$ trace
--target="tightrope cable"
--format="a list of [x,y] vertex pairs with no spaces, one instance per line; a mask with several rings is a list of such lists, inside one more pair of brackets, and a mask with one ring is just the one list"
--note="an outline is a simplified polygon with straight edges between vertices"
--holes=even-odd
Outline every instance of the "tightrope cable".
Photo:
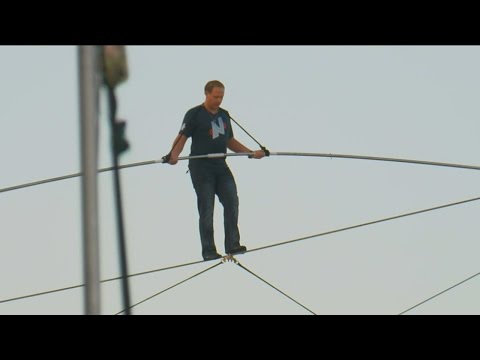
[[337,229],[325,232],[303,237],[278,243],[264,246],[248,250],[247,252],[252,252],[296,242],[314,238],[324,236],[331,234],[349,230],[371,225],[379,223],[393,220],[401,218],[415,215],[432,211],[454,206],[480,200],[480,197],[476,197],[474,198],[465,200],[447,204],[421,210],[411,212],[378,220],[376,220],[360,224]]
[[[79,285],[72,286],[51,290],[45,291],[27,295],[21,296],[16,297],[3,300],[0,300],[0,304],[29,298],[34,297],[70,290],[86,286],[83,283]],[[163,268],[146,271],[128,275],[129,278],[153,273],[182,267],[188,266],[205,262],[207,262],[203,260],[195,261],[167,267],[163,267]],[[116,277],[107,279],[100,281],[100,283],[105,283],[122,279],[121,275],[120,277]]]
[[[479,196],[474,198],[465,200],[429,208],[395,216],[360,224],[342,228],[321,233],[273,244],[248,250],[247,253],[266,249],[291,243],[328,235],[331,234],[349,230],[392,220],[404,217],[412,216],[418,214],[463,204],[480,200]],[[0,304],[3,303],[39,296],[82,287],[85,285],[76,285],[74,286],[66,287],[58,289],[46,291],[28,295],[11,298],[10,299],[0,300]],[[144,275],[171,269],[188,266],[205,262],[204,260],[200,260],[171,266],[148,271],[146,271],[128,275],[129,278],[137,276]],[[121,276],[100,281],[104,283],[121,279]]]

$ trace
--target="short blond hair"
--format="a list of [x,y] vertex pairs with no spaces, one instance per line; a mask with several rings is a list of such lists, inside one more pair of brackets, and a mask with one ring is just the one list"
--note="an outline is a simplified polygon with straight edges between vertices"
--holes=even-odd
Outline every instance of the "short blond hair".
[[224,84],[217,80],[210,80],[212,81],[208,81],[204,88],[205,94],[210,93],[211,93],[214,87],[217,87],[225,89],[225,88]]

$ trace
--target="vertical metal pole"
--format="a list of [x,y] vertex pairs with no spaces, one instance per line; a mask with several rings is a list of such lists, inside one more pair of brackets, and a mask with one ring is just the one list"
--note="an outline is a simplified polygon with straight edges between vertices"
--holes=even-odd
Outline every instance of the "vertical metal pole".
[[98,229],[97,175],[98,159],[98,100],[99,90],[98,73],[99,55],[97,46],[78,46],[80,113],[81,145],[81,171],[82,209],[84,272],[85,294],[85,315],[100,315],[100,275]]

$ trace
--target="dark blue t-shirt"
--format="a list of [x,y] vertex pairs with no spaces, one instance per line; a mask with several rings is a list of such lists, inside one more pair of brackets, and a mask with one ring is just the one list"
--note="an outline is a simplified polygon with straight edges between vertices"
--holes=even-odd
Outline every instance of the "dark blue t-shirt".
[[191,151],[190,156],[197,155],[202,155],[216,153],[226,153],[228,141],[233,137],[233,131],[231,125],[230,117],[227,111],[220,108],[216,115],[212,115],[202,104],[187,111],[184,118],[181,129],[179,133],[187,137],[192,137]]

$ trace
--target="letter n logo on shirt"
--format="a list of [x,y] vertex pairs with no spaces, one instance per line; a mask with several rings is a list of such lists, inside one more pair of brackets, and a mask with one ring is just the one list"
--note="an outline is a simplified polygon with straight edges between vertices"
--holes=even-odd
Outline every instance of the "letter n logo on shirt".
[[216,139],[220,134],[225,135],[225,130],[223,120],[221,117],[218,117],[218,125],[214,119],[211,123],[212,127],[212,139]]

